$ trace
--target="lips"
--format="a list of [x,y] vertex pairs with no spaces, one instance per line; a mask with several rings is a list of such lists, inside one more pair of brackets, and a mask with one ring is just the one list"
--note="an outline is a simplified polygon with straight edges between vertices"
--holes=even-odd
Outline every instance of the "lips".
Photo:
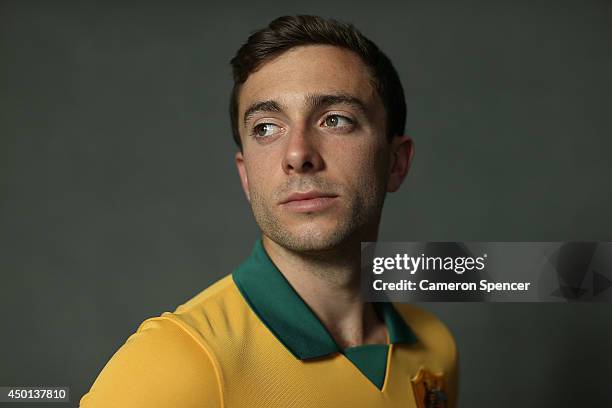
[[288,211],[300,213],[311,213],[324,210],[334,204],[338,196],[334,194],[326,193],[315,191],[303,193],[293,193],[279,203],[280,206]]
[[320,198],[334,198],[338,195],[314,191],[309,192],[301,193],[294,193],[288,196],[287,198],[280,202],[280,204],[284,204],[295,201],[302,201],[315,199]]

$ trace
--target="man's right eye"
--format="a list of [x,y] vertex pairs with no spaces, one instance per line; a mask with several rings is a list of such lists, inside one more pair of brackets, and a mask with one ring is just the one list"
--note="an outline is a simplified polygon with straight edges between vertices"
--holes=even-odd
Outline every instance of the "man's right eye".
[[253,136],[260,138],[270,137],[271,136],[278,132],[278,126],[274,124],[270,123],[264,123],[256,125],[253,129],[253,133],[252,131]]

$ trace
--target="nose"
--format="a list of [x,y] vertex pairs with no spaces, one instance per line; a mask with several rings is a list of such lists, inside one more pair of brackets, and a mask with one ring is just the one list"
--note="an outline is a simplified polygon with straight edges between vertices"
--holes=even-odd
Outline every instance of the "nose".
[[323,169],[324,163],[319,151],[319,147],[316,140],[312,139],[314,137],[302,128],[300,129],[293,129],[289,135],[282,165],[283,169],[286,174],[299,173],[316,172]]

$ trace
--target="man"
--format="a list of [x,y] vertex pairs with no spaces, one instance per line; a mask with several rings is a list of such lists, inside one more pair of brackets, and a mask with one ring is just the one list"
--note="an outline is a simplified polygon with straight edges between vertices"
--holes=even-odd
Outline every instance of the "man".
[[233,134],[239,148],[235,158],[241,182],[262,234],[249,258],[236,270],[172,312],[145,321],[112,358],[81,402],[81,407],[449,407],[455,405],[457,381],[457,356],[452,336],[439,320],[414,306],[363,302],[359,287],[360,241],[376,241],[385,194],[397,190],[406,176],[413,153],[412,139],[404,135],[405,101],[398,75],[385,55],[352,26],[312,16],[280,17],[250,37],[232,60],[235,81],[230,107]]

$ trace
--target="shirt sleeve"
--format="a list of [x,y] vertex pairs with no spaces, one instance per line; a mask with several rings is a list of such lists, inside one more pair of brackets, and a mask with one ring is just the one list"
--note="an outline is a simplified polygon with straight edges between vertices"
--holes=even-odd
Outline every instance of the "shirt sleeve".
[[80,408],[99,408],[130,407],[134,408],[207,407],[213,408],[222,407],[222,398],[219,377],[214,363],[202,345],[197,342],[187,331],[168,318],[159,317],[146,320],[115,354],[106,365],[93,384],[89,392],[83,396],[80,402]]

